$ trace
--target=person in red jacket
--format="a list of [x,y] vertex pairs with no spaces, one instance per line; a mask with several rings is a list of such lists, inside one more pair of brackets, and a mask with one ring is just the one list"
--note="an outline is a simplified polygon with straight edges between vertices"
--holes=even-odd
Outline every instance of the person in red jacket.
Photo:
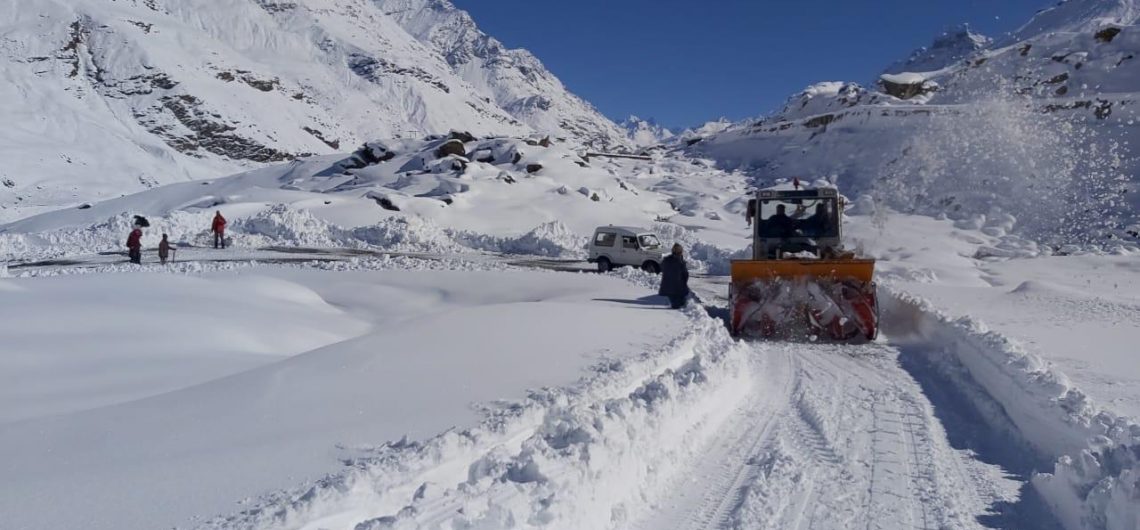
[[226,220],[218,210],[213,218],[211,230],[214,235],[214,248],[225,248],[224,232],[226,224]]
[[141,264],[141,241],[142,231],[139,226],[135,226],[133,230],[129,234],[126,245],[128,248],[128,253],[131,263]]

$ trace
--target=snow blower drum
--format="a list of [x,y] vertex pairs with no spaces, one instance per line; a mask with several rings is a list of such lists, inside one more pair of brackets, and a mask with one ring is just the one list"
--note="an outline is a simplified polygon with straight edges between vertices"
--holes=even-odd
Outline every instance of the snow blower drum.
[[871,280],[874,261],[853,259],[840,261],[823,260],[769,261],[733,261],[732,266],[732,282],[730,288],[732,330],[735,335],[748,338],[818,339],[847,342],[871,341],[877,337],[878,317],[875,285]]
[[855,253],[842,248],[842,199],[835,188],[800,189],[798,179],[795,184],[760,190],[748,202],[747,218],[753,229],[753,259],[732,261],[730,290],[731,330],[735,336],[755,338],[805,338],[849,342],[872,341],[878,336],[878,311],[875,287],[873,280],[874,260],[857,258]]

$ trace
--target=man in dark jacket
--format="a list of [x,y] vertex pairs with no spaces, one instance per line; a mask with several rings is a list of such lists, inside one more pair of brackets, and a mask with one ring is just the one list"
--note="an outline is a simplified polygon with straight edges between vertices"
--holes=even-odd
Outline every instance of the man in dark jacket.
[[161,264],[165,265],[172,249],[172,247],[168,239],[168,235],[164,233],[158,247],[158,253],[160,260]]
[[764,237],[777,238],[785,238],[793,236],[795,225],[794,220],[786,214],[786,205],[781,204],[777,206],[777,212],[769,218],[766,222],[767,233]]
[[661,265],[661,285],[658,293],[669,298],[671,307],[676,310],[685,305],[690,292],[687,283],[689,275],[683,254],[683,249],[680,244],[674,244],[670,255],[664,258]]

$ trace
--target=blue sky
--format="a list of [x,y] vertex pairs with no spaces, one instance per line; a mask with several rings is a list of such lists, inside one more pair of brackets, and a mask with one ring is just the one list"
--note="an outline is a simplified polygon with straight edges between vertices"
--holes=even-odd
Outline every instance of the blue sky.
[[814,82],[832,80],[865,82],[875,78],[881,69],[931,41],[948,26],[963,22],[994,38],[1023,25],[1039,9],[1055,3],[1051,0],[484,0],[452,0],[457,6],[470,12],[482,29],[508,45],[530,49],[573,91],[595,105],[607,116],[619,120],[631,114],[655,118],[668,126],[690,126],[723,116],[736,119],[763,114],[778,108],[789,95]]

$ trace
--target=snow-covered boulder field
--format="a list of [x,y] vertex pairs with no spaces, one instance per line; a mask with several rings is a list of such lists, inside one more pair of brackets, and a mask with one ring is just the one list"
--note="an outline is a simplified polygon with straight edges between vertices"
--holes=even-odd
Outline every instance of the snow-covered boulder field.
[[697,260],[718,260],[717,270],[726,270],[725,256],[747,245],[747,231],[742,219],[745,184],[743,177],[685,159],[660,156],[646,161],[593,156],[544,139],[495,137],[478,139],[461,131],[426,139],[374,141],[346,154],[315,157],[217,179],[174,184],[111,200],[42,214],[0,226],[0,259],[23,261],[120,250],[136,214],[146,216],[152,224],[143,237],[144,247],[156,245],[162,232],[184,247],[210,246],[210,218],[219,210],[231,221],[227,234],[237,248],[276,246],[359,248],[427,252],[483,251],[560,257],[580,257],[595,227],[609,224],[641,226],[660,231],[665,239],[693,246]]

